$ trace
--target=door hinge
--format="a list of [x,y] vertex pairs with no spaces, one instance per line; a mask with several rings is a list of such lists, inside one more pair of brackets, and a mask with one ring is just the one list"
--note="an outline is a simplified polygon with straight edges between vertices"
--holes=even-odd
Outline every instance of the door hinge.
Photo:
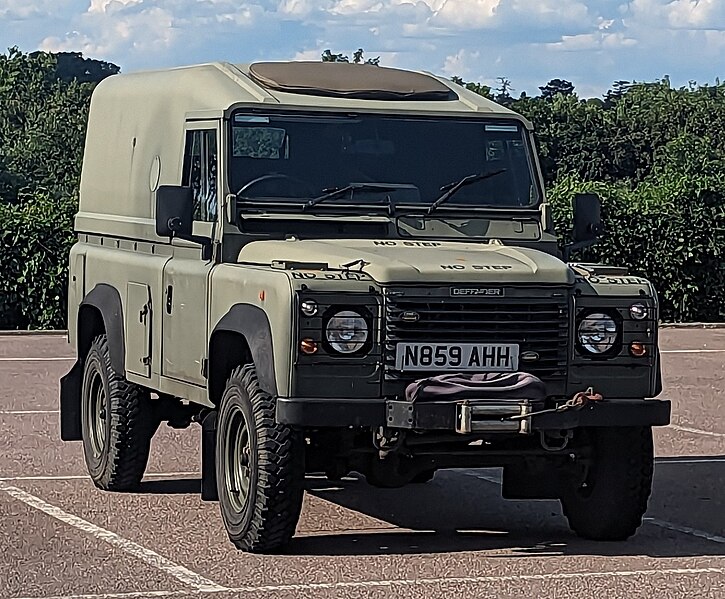
[[208,378],[208,358],[203,358],[205,359],[202,359],[201,369],[201,373],[204,378]]

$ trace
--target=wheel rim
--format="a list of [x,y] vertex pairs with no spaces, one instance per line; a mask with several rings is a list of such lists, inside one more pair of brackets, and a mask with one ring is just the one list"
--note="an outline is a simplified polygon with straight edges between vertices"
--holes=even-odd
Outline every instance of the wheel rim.
[[250,456],[251,448],[248,427],[242,410],[235,405],[230,411],[225,433],[225,486],[232,508],[239,514],[243,513],[246,507],[250,485]]
[[102,453],[104,448],[106,435],[106,395],[101,374],[97,371],[93,373],[90,385],[87,410],[87,421],[89,425],[89,435],[90,445],[94,455],[97,459]]

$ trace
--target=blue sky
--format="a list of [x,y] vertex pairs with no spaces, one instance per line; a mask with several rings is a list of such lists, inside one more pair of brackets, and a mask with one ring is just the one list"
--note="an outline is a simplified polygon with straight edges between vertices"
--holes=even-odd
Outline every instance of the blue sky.
[[125,72],[217,60],[244,62],[257,60],[318,59],[324,49],[350,54],[361,46],[368,56],[380,56],[382,65],[426,70],[447,76],[455,75],[494,86],[499,75],[511,79],[515,97],[522,91],[538,93],[537,87],[556,77],[572,81],[581,97],[599,96],[617,80],[651,81],[668,75],[675,86],[685,85],[691,80],[713,84],[718,76],[725,79],[725,0],[258,0],[247,3],[233,0],[0,0],[0,44],[3,50],[16,45],[22,50],[78,51],[89,57],[112,61]]

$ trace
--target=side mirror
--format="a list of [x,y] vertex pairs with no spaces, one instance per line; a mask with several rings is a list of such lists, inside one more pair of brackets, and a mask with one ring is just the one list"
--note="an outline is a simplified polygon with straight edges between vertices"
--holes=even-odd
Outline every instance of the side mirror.
[[563,248],[563,259],[568,262],[573,251],[582,249],[590,246],[596,243],[603,230],[601,219],[601,201],[598,195],[594,194],[576,194],[574,198],[573,215],[574,227],[572,233],[573,242]]
[[202,248],[202,259],[207,260],[212,259],[212,239],[204,236],[197,236],[193,234],[193,225],[194,203],[192,189],[188,187],[168,185],[158,187],[156,194],[156,211],[155,226],[157,235],[162,237],[177,238],[201,244]]
[[162,237],[173,237],[188,238],[192,235],[193,217],[193,196],[191,188],[171,185],[158,187],[156,194],[156,234]]
[[585,242],[591,242],[598,239],[602,232],[601,211],[601,201],[598,195],[594,194],[576,194],[574,198],[573,217],[574,221],[573,238],[574,243]]

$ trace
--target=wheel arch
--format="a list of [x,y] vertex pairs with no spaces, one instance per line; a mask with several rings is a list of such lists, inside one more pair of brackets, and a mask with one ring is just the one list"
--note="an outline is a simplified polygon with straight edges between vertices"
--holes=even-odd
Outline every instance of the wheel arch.
[[85,358],[95,337],[103,333],[107,336],[111,365],[115,372],[125,377],[125,356],[123,312],[121,298],[119,291],[109,284],[102,283],[95,286],[82,300],[78,309],[76,343],[77,359],[70,371],[60,380],[60,411],[61,439],[65,441],[74,440],[81,440],[81,399],[83,368]]
[[116,372],[125,377],[125,348],[123,308],[120,294],[116,288],[106,283],[102,283],[95,286],[84,298],[80,304],[77,322],[77,345],[78,357],[82,360],[90,347],[92,341],[97,335],[105,332],[109,348],[111,365]]
[[254,363],[261,388],[275,398],[277,394],[271,326],[267,314],[259,307],[248,304],[235,304],[217,323],[210,337],[208,375],[208,383],[209,399],[217,406],[221,398],[226,380],[234,368],[243,364]]

